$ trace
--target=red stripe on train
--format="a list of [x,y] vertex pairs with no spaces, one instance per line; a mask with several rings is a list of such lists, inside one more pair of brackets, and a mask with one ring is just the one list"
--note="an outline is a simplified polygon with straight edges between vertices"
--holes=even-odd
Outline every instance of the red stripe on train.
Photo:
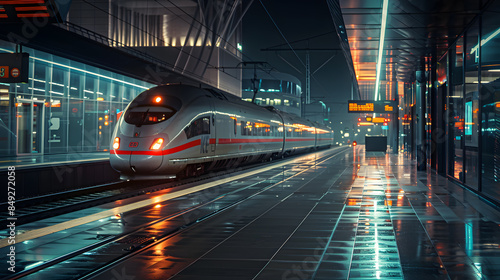
[[[177,153],[190,148],[198,146],[201,144],[201,140],[198,139],[179,146],[161,151],[136,151],[114,150],[114,149],[110,151],[110,154],[125,155],[144,155],[161,156],[169,154]],[[282,142],[282,138],[276,139],[233,139],[219,138],[219,144],[228,144],[251,143],[269,143]],[[285,140],[291,142],[306,141],[314,141],[314,138],[300,139],[302,138],[295,138],[293,139],[287,139]],[[212,138],[208,140],[210,144],[216,144],[216,139]]]
[[[159,156],[176,153],[193,147],[198,146],[202,143],[200,139],[198,139],[173,148],[168,149],[161,151],[130,151],[116,150],[112,150],[111,149],[110,154],[126,155],[146,155]],[[215,139],[213,139],[214,141],[215,143]]]

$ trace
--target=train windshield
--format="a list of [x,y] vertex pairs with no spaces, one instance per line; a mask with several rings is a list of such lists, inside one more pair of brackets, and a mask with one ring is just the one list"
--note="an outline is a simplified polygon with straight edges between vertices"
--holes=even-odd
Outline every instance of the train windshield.
[[139,107],[130,108],[125,114],[125,122],[135,125],[139,127],[143,125],[149,125],[159,123],[167,120],[175,114],[176,110],[166,107],[137,106]]

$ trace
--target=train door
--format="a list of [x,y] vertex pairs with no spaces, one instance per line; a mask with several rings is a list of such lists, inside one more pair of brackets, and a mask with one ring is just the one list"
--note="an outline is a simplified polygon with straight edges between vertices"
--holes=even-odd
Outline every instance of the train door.
[[22,99],[18,99],[16,104],[17,134],[17,154],[43,154],[44,146],[44,127],[45,109],[43,101],[28,100]]
[[209,151],[210,155],[214,156],[215,154],[217,138],[216,129],[218,125],[217,126],[218,117],[216,114],[215,102],[211,97],[209,100],[211,109],[210,130],[210,136],[208,140]]

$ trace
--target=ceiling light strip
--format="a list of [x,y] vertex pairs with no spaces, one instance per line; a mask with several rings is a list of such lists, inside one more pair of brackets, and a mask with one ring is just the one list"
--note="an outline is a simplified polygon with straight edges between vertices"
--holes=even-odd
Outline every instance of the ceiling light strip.
[[388,1],[390,0],[383,0],[383,4],[381,24],[381,29],[379,41],[379,46],[377,62],[376,74],[375,91],[375,96],[374,101],[378,100],[379,94],[380,78],[383,52],[384,48],[385,35],[387,19],[388,9]]

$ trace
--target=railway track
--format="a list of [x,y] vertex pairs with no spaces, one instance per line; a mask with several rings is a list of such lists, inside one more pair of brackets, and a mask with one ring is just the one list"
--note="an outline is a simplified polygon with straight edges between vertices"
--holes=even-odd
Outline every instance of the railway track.
[[[91,207],[119,200],[165,189],[184,185],[195,182],[199,182],[213,178],[225,176],[241,171],[265,165],[267,163],[256,163],[232,169],[215,171],[204,174],[194,178],[142,181],[121,181],[62,192],[35,197],[16,200],[16,208],[17,224],[20,225]],[[7,212],[0,214],[0,219],[5,221],[8,217]],[[2,202],[0,207],[8,208],[8,202]],[[276,162],[283,160],[279,158]]]
[[[25,269],[2,279],[17,279],[25,277],[36,279],[43,279],[52,272],[48,272],[47,268],[53,269],[71,260],[76,260],[87,255],[91,256],[95,252],[104,250],[115,253],[109,256],[116,256],[106,261],[101,265],[76,276],[76,278],[89,279],[117,263],[135,255],[156,244],[184,232],[197,225],[266,191],[303,172],[307,171],[316,162],[342,154],[347,149],[336,149],[334,153],[326,153],[321,157],[305,162],[303,171],[295,171],[287,170],[289,176],[284,178],[279,174],[270,175],[266,178],[260,179],[249,185],[242,182],[234,184],[234,188],[230,189],[226,192],[215,194],[201,203],[173,212],[168,215],[147,223],[142,224],[127,232],[114,235],[101,235],[96,242],[90,245]],[[195,179],[187,179],[175,182],[168,182],[161,185],[149,186],[136,191],[136,195],[157,191],[167,188],[201,182],[222,176],[228,177],[236,171],[232,170],[214,174],[208,174]],[[168,231],[152,236],[145,234],[147,228],[160,227],[162,223],[170,223],[182,216],[195,217],[191,220],[178,223]],[[231,201],[227,202],[224,206],[208,212],[200,210],[218,202],[228,197],[234,197]],[[249,169],[255,169],[261,166],[252,165],[238,171],[245,171]],[[284,166],[287,162],[278,161],[272,165]],[[109,197],[118,197],[114,195]]]

